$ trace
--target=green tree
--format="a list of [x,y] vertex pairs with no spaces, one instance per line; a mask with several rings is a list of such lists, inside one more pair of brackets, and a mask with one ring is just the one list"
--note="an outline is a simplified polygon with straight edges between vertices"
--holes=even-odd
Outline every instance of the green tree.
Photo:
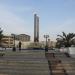
[[2,35],[3,31],[0,27],[0,47],[1,45],[2,39],[3,37],[3,33]]
[[56,36],[61,37],[56,39],[57,41],[57,45],[60,46],[70,47],[73,43],[72,44],[73,39],[75,36],[75,34],[74,33],[70,33],[66,34],[65,32],[62,32],[63,35],[58,35]]

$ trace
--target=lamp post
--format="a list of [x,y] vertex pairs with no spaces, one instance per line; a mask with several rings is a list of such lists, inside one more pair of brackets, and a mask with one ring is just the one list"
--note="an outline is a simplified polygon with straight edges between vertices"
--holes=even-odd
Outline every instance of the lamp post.
[[48,45],[47,41],[49,37],[49,35],[44,35],[44,38],[46,38],[46,43],[45,50],[47,53],[48,49]]

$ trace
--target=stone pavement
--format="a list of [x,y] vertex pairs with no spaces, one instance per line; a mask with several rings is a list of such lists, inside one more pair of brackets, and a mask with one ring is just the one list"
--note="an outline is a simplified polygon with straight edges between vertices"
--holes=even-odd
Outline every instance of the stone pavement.
[[49,50],[46,54],[46,58],[48,59],[48,62],[50,70],[51,75],[75,75],[75,58],[68,57],[67,55],[63,53],[50,50],[50,52]]
[[67,56],[65,53],[57,52],[59,51],[49,50],[49,51],[45,53],[44,50],[25,50],[24,52],[24,50],[20,52],[19,51],[15,52],[14,52],[7,50],[8,51],[3,51],[5,52],[5,56],[1,57],[0,55],[0,75],[75,75],[75,59]]
[[16,51],[18,52],[7,51],[3,51],[5,52],[5,56],[1,57],[0,58],[0,75],[50,75],[50,72],[47,59],[45,57],[45,52],[41,50],[26,50],[21,52]]

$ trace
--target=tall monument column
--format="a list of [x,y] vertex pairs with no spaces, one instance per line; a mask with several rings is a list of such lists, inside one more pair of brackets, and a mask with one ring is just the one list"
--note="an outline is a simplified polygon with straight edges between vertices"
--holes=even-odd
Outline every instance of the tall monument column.
[[34,42],[39,42],[39,16],[38,18],[37,14],[34,14]]

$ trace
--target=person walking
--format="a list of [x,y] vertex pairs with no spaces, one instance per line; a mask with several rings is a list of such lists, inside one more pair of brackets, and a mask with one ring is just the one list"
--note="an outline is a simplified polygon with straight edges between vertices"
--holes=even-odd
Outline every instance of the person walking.
[[22,44],[20,40],[19,45],[19,51],[21,51],[21,44]]

